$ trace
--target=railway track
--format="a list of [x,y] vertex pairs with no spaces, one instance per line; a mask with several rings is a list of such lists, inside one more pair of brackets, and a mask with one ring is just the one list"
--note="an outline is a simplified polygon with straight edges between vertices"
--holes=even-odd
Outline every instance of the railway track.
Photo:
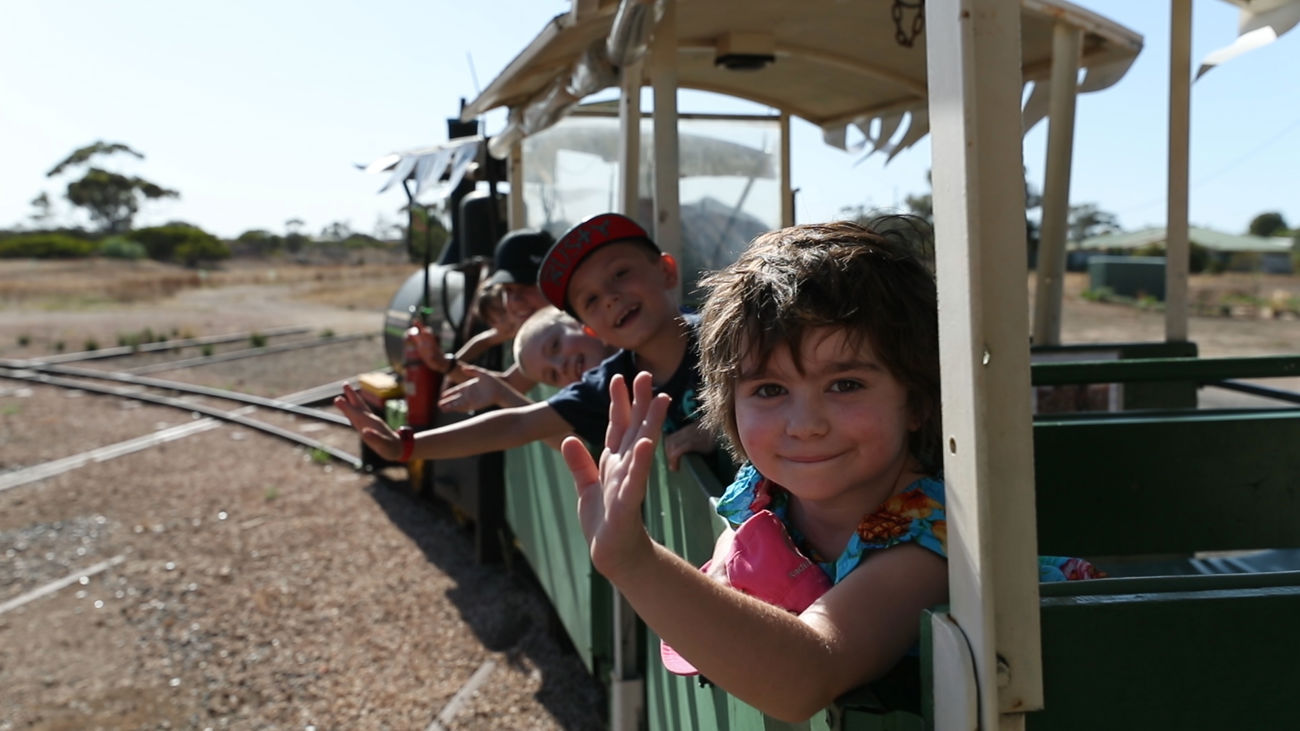
[[[335,412],[308,406],[327,400],[338,393],[347,379],[326,383],[280,398],[269,398],[253,394],[140,375],[139,369],[113,370],[64,365],[69,362],[134,355],[144,347],[64,354],[57,357],[24,359],[0,359],[0,379],[44,385],[105,395],[163,406],[203,415],[222,422],[237,424],[307,448],[355,468],[361,468],[364,464],[360,457],[302,433],[250,416],[248,406],[337,426],[349,426],[346,418]],[[130,441],[130,447],[115,445],[61,460],[59,466],[38,465],[0,478],[0,490],[41,479],[51,472],[65,471],[102,456],[91,457],[91,453],[131,451],[192,434],[194,429],[177,428],[166,433]],[[290,351],[357,340],[369,335],[345,335],[266,347],[253,348],[201,358],[179,359],[151,365],[150,370],[179,370],[237,358],[267,357]],[[246,333],[155,344],[154,350],[211,342],[231,342],[246,338]],[[194,401],[193,396],[242,404],[245,408],[227,409]],[[305,332],[308,328],[281,328],[272,334],[292,334]]]

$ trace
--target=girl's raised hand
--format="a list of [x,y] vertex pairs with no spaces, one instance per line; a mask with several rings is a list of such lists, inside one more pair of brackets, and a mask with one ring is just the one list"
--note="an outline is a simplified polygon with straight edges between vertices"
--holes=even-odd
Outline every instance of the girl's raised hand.
[[401,453],[400,438],[386,423],[370,410],[361,397],[350,385],[344,384],[343,394],[334,399],[334,405],[340,409],[355,429],[360,433],[363,440],[376,454],[387,460],[395,460]]
[[637,558],[648,554],[652,544],[642,522],[641,507],[647,487],[648,474],[671,398],[666,395],[653,396],[651,374],[642,371],[634,380],[631,401],[623,376],[615,375],[610,384],[611,405],[605,445],[598,467],[580,440],[571,436],[562,444],[562,452],[574,478],[577,491],[579,516],[595,568],[612,579],[632,566]]

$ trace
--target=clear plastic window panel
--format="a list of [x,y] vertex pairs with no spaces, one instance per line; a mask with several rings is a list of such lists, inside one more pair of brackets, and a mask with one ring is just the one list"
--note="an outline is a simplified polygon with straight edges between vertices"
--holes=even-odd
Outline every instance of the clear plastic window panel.
[[[680,181],[679,185],[683,236],[683,289],[689,301],[700,275],[732,262],[756,235],[780,226],[780,125],[773,117],[711,117],[681,119],[679,123]],[[571,115],[552,127],[523,141],[524,191],[528,225],[560,235],[572,225],[592,215],[617,209],[619,128],[617,116]],[[634,217],[649,229],[653,221],[653,124],[648,116],[642,120],[640,167],[638,178],[639,205]]]

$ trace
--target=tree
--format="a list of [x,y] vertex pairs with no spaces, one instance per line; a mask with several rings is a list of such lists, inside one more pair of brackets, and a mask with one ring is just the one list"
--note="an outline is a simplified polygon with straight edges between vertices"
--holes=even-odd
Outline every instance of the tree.
[[321,232],[321,238],[325,240],[337,242],[345,239],[353,233],[348,222],[344,221],[334,221],[323,228]]
[[51,207],[51,202],[46,192],[42,192],[30,201],[30,205],[34,208],[34,212],[28,216],[35,224],[40,225],[44,224],[52,216]]
[[1283,216],[1278,212],[1265,212],[1254,217],[1249,224],[1249,233],[1254,236],[1269,237],[1283,234],[1288,228]]
[[[932,172],[927,170],[926,179],[930,191],[920,194],[906,196],[903,201],[908,214],[920,217],[932,225],[934,217],[932,187]],[[1025,222],[1028,259],[1031,266],[1035,260],[1039,239],[1039,224],[1026,215]],[[864,222],[873,216],[875,212],[869,210],[863,205],[842,208],[840,213],[846,219]],[[1042,205],[1042,198],[1040,193],[1032,187],[1026,177],[1025,184],[1025,200],[1027,212]]]
[[409,207],[405,205],[401,210],[409,214],[408,256],[411,263],[420,263],[424,260],[426,249],[430,250],[429,257],[431,261],[437,260],[450,237],[450,233],[444,226],[438,216],[422,205],[417,204]]
[[[119,233],[130,229],[142,199],[178,198],[179,193],[138,177],[130,177],[92,166],[88,168],[82,177],[67,184],[66,197],[75,206],[83,208],[105,233]],[[59,175],[72,168],[88,165],[93,158],[122,152],[143,160],[143,155],[124,144],[98,141],[90,145],[77,149],[47,173],[47,178]]]
[[1122,230],[1118,222],[1118,218],[1115,214],[1099,209],[1095,203],[1085,203],[1069,207],[1067,226],[1067,238],[1072,241],[1079,242],[1089,238],[1118,232]]

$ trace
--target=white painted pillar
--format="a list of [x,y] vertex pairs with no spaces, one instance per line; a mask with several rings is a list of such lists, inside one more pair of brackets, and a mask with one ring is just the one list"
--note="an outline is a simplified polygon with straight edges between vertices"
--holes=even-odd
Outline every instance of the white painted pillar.
[[788,112],[782,111],[779,116],[779,126],[780,142],[779,163],[781,168],[780,177],[780,205],[781,227],[788,227],[794,224],[794,207],[795,203],[791,186],[791,156],[790,117]]
[[[654,234],[656,242],[663,251],[672,255],[681,263],[683,256],[679,192],[679,162],[677,92],[676,0],[667,0],[664,4],[664,13],[656,27],[650,54],[650,72],[654,93]],[[681,300],[681,282],[679,277],[677,300]]]
[[[611,586],[613,601],[611,614],[614,658],[610,688],[610,727],[616,731],[634,731],[639,728],[644,709],[644,678],[639,675],[639,659],[642,649],[638,643],[637,620],[635,612],[617,589]],[[620,212],[635,219],[638,215],[641,114],[640,96],[642,79],[641,64],[637,62],[622,71],[619,110],[620,139],[617,201]]]
[[522,140],[517,140],[510,148],[507,173],[510,186],[510,193],[508,205],[508,229],[513,230],[525,227],[527,222],[524,195],[525,186],[524,179],[525,174],[522,156]]
[[966,642],[941,642],[934,658],[937,667],[958,668],[966,661],[973,669],[977,708],[972,708],[964,672],[936,673],[936,716],[950,728],[969,729],[974,718],[982,729],[1023,729],[1024,712],[1042,707],[1040,638],[1027,331],[1023,173],[1021,145],[1020,3],[1015,0],[930,0],[925,4],[942,367],[943,412],[949,560],[950,620]]
[[1166,231],[1166,269],[1165,324],[1166,341],[1188,341],[1187,284],[1190,250],[1188,226],[1191,53],[1191,20],[1192,0],[1171,0],[1171,28],[1169,96],[1168,177]]
[[1082,32],[1059,20],[1054,27],[1049,112],[1049,124],[1034,306],[1033,339],[1034,345],[1057,345],[1061,343],[1061,317],[1066,255],[1067,226],[1074,128]]
[[[638,217],[640,166],[642,64],[638,62],[624,69],[622,73],[619,109],[620,138],[619,159],[619,188],[618,192],[619,212],[634,219]],[[645,221],[638,221],[644,226],[649,224]]]

